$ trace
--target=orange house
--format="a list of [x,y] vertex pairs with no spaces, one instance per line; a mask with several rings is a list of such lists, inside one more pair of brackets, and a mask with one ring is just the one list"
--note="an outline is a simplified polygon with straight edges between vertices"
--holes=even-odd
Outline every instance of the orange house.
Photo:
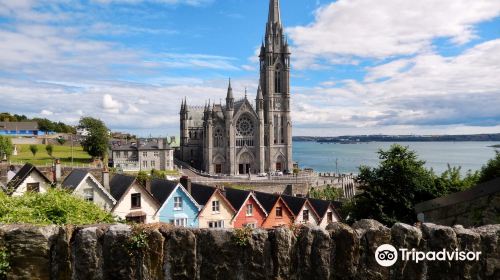
[[280,195],[275,195],[267,193],[255,192],[256,197],[260,203],[265,209],[267,211],[268,215],[264,222],[262,226],[264,228],[273,228],[283,226],[287,226],[293,224],[295,217],[291,210],[283,199]]
[[226,188],[226,198],[237,211],[232,221],[234,228],[240,228],[245,227],[258,228],[262,227],[263,223],[267,216],[267,212],[259,202],[255,196],[253,192],[246,191]]

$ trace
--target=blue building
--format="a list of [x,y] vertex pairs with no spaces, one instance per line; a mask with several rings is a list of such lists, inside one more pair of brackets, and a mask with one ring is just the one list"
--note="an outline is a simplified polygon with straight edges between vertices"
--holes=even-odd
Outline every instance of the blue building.
[[0,135],[14,136],[18,136],[31,137],[36,136],[39,134],[39,130],[37,122],[0,122]]
[[194,199],[189,192],[180,183],[164,180],[155,179],[151,183],[151,192],[156,199],[160,202],[160,208],[155,216],[160,222],[174,224],[172,225],[194,228],[199,227],[198,215],[201,207]]

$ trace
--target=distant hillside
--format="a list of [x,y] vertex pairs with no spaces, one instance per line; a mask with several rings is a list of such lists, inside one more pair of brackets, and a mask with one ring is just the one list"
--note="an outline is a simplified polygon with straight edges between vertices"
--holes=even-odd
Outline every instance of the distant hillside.
[[31,119],[24,115],[11,114],[6,112],[0,114],[0,121],[13,122],[26,122],[30,121],[37,122],[39,130],[45,132],[69,133],[76,133],[75,127],[66,124],[62,122],[54,122],[49,120],[45,118],[31,118]]
[[476,141],[500,141],[500,133],[498,134],[487,134],[465,135],[394,135],[367,135],[349,136],[327,137],[301,136],[293,137],[293,141],[311,141],[323,143],[342,143],[365,142],[438,142],[436,141],[445,142]]

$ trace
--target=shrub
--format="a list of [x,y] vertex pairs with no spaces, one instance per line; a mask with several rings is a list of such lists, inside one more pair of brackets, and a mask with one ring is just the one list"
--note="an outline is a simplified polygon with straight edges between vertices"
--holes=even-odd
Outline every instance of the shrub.
[[238,228],[234,230],[233,241],[236,245],[240,247],[244,247],[248,245],[249,243],[250,238],[252,237],[253,229],[249,227],[244,227],[242,228]]
[[0,193],[0,223],[23,223],[43,225],[47,225],[51,224],[62,225],[68,224],[79,225],[101,223],[110,223],[115,222],[114,218],[109,214],[94,204],[72,195],[67,191],[56,189],[52,189],[45,193],[28,193],[19,197],[13,197],[7,196],[4,192]]

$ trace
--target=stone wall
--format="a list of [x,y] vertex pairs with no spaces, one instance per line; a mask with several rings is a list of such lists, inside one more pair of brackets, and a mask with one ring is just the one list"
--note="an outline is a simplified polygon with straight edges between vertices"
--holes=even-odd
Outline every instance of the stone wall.
[[[282,228],[268,231],[256,230],[246,238],[236,238],[233,231],[172,228],[168,226],[152,226],[140,230],[124,225],[100,225],[76,228],[51,226],[43,227],[24,225],[0,225],[0,243],[10,255],[10,267],[7,279],[220,279],[228,280],[233,279],[500,279],[500,225],[491,225],[473,229],[425,224],[418,228],[400,223],[388,228],[373,220],[361,220],[351,227],[339,223],[330,225],[327,231],[316,228],[303,227],[292,230]],[[479,262],[398,262],[390,268],[381,267],[375,262],[374,253],[377,247],[385,243],[392,243],[395,247],[416,248],[420,250],[457,249],[481,250],[482,254]]]

